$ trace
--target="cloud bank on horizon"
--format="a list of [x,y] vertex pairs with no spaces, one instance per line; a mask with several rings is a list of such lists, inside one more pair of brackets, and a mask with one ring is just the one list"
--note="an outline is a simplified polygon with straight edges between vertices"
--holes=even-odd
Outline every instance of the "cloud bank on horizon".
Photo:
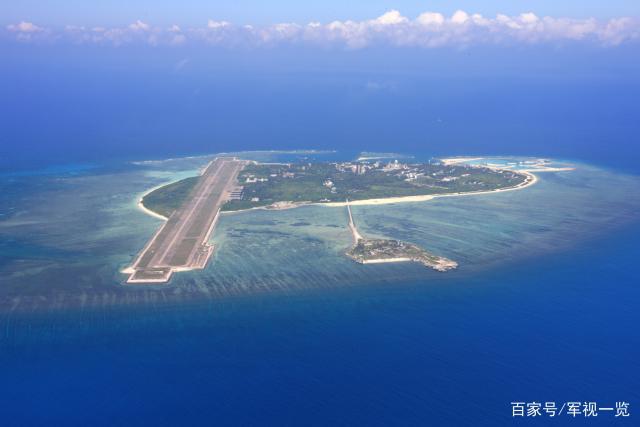
[[531,12],[513,16],[499,14],[493,18],[486,18],[479,14],[472,14],[459,10],[449,17],[433,12],[425,12],[413,19],[409,19],[396,10],[390,10],[377,18],[363,21],[335,21],[325,24],[314,22],[306,24],[284,23],[261,27],[249,25],[237,25],[224,21],[209,20],[206,26],[195,28],[182,28],[176,24],[170,27],[157,27],[139,20],[125,27],[96,27],[68,26],[63,29],[52,29],[25,21],[6,26],[3,36],[17,41],[43,43],[60,42],[119,46],[130,44],[139,44],[177,46],[193,43],[232,47],[251,46],[273,46],[285,44],[296,45],[339,46],[354,49],[378,45],[431,48],[453,46],[535,44],[574,41],[589,42],[606,46],[615,46],[640,40],[640,18],[621,17],[603,21],[593,18],[583,19],[540,17]]

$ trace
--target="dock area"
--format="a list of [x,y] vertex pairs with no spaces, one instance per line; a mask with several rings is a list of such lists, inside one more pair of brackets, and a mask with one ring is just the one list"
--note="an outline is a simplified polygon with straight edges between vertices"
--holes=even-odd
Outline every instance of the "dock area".
[[408,262],[418,262],[425,266],[441,272],[457,268],[458,264],[454,261],[431,253],[414,244],[392,239],[369,239],[362,236],[359,232],[354,221],[349,200],[345,200],[349,220],[348,224],[353,240],[353,245],[345,254],[356,262],[362,264],[374,264]]
[[213,252],[213,247],[207,243],[217,223],[221,206],[231,198],[232,191],[236,190],[238,173],[245,167],[246,162],[235,158],[221,157],[215,159],[207,166],[189,198],[179,209],[175,211],[155,234],[140,253],[130,268],[125,271],[130,274],[126,282],[130,284],[158,284],[168,282],[174,272],[205,268]]

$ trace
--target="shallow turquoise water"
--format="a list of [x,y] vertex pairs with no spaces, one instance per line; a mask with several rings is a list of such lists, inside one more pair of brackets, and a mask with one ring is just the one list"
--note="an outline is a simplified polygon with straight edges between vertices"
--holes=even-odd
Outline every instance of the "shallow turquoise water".
[[[577,163],[575,171],[538,173],[539,183],[523,190],[483,195],[439,198],[424,202],[371,206],[354,206],[353,212],[363,235],[400,239],[416,243],[433,252],[455,260],[461,265],[457,271],[441,274],[411,263],[362,266],[342,255],[351,243],[344,208],[312,206],[280,211],[255,210],[223,216],[212,238],[216,253],[206,270],[177,274],[169,286],[138,288],[122,286],[124,276],[118,271],[127,266],[162,222],[137,210],[136,201],[149,188],[196,173],[207,160],[206,156],[165,161],[151,161],[116,169],[101,169],[6,180],[0,233],[3,237],[2,251],[0,299],[5,310],[97,306],[222,297],[254,293],[390,283],[419,280],[447,284],[536,255],[559,253],[636,220],[640,197],[636,191],[639,178]],[[262,159],[279,158],[274,154],[258,153]]]

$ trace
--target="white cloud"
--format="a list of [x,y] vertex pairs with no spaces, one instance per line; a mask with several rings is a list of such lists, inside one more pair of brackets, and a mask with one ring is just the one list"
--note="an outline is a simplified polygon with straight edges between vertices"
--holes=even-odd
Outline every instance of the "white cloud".
[[44,29],[30,22],[23,21],[17,24],[8,25],[7,30],[11,32],[26,33],[35,33],[44,31]]
[[455,12],[451,18],[451,22],[455,24],[462,24],[466,23],[469,19],[469,15],[465,12],[461,10],[459,10]]
[[373,21],[374,22],[381,25],[389,25],[406,24],[409,20],[401,15],[399,11],[395,10],[392,10],[385,13]]
[[228,27],[232,24],[226,21],[215,21],[211,19],[209,19],[207,24],[207,28],[212,29],[216,29],[221,28]]
[[91,28],[69,26],[61,31],[53,31],[25,21],[6,26],[6,33],[21,41],[49,40],[118,45],[133,43],[176,46],[191,43],[201,43],[226,46],[270,46],[278,44],[302,44],[343,47],[354,49],[372,45],[386,45],[430,48],[447,46],[500,45],[581,42],[610,46],[640,41],[640,19],[625,17],[607,20],[540,17],[531,11],[514,16],[499,14],[492,18],[459,10],[448,18],[437,12],[424,12],[413,19],[403,16],[398,10],[391,10],[374,19],[361,21],[346,20],[327,23],[311,22],[305,25],[294,23],[281,23],[267,26],[235,25],[229,22],[209,19],[205,27],[183,28],[176,25],[166,28],[154,27],[140,20],[125,27]]
[[137,20],[136,22],[130,25],[129,26],[130,29],[134,31],[146,31],[150,30],[151,26],[147,24],[140,20]]
[[428,26],[433,25],[438,26],[442,25],[445,21],[443,14],[431,12],[426,12],[421,14],[416,18],[416,22],[420,23],[420,24]]
[[599,29],[599,36],[606,44],[617,45],[627,41],[631,41],[640,40],[640,25],[631,18],[617,18],[609,21],[604,28]]
[[22,21],[16,24],[11,24],[6,27],[7,32],[13,35],[15,39],[22,42],[45,41],[51,37],[49,30],[26,21]]
[[526,13],[524,13],[520,15],[520,20],[525,23],[528,24],[533,24],[539,21],[539,19],[534,13],[530,12]]

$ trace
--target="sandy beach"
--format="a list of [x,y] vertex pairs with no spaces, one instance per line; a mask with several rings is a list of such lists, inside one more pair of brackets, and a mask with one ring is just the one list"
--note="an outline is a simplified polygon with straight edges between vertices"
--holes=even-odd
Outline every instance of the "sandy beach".
[[444,165],[451,165],[472,161],[482,160],[485,158],[483,157],[454,157],[452,158],[446,158],[440,159]]
[[[435,198],[446,197],[464,196],[490,194],[508,191],[520,190],[535,184],[539,180],[536,176],[530,172],[526,171],[517,171],[527,176],[527,179],[522,183],[513,187],[491,190],[486,191],[466,192],[450,193],[431,195],[423,195],[400,197],[394,197],[386,198],[349,201],[350,206],[361,205],[378,205],[400,203],[416,202],[427,201]],[[331,207],[342,207],[346,206],[347,202],[330,202],[328,203],[314,203],[319,205]]]
[[162,220],[166,221],[169,219],[168,218],[149,209],[144,206],[143,202],[143,198],[140,198],[137,203],[137,207],[147,214]]
[[145,207],[143,203],[143,199],[149,194],[156,190],[172,183],[174,181],[167,183],[159,185],[150,189],[141,195],[139,197],[137,201],[137,208],[141,210],[145,213],[156,218],[166,221],[168,220],[168,218]]
[[519,172],[555,172],[572,171],[576,169],[573,167],[540,167],[542,168],[528,169],[523,169],[517,171]]
[[398,258],[383,258],[367,260],[359,261],[358,262],[362,264],[373,264],[390,263],[405,262],[409,262],[414,261],[410,258],[404,257],[400,257]]
[[[371,205],[379,205],[399,203],[416,202],[426,201],[433,199],[436,195],[418,195],[414,196],[394,197],[374,199],[354,200],[348,202],[348,204],[352,206]],[[329,202],[325,203],[314,203],[312,204],[325,206],[330,207],[343,207],[347,205],[347,202]]]

